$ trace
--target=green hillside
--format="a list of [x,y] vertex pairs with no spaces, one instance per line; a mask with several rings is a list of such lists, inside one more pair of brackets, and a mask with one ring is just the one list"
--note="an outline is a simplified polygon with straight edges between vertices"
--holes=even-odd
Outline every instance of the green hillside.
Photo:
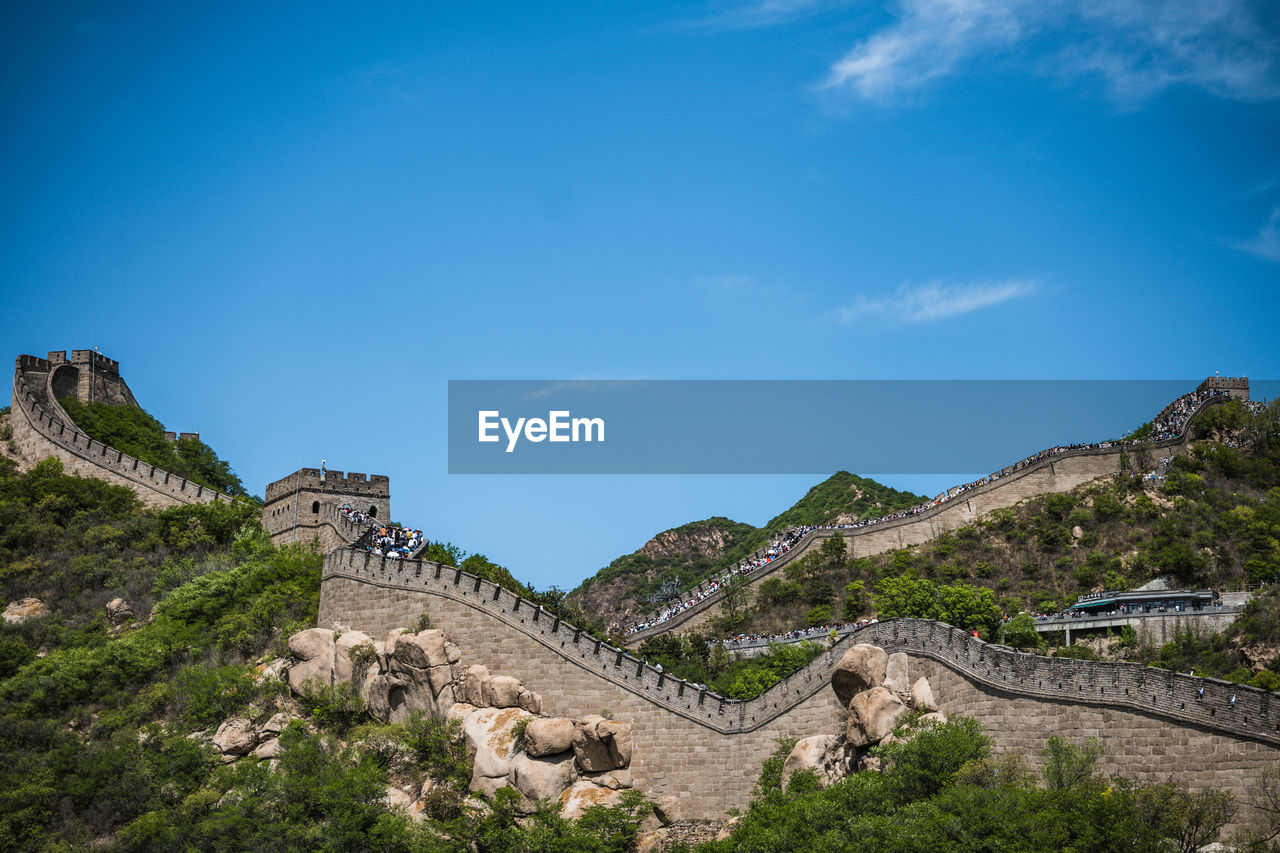
[[874,481],[841,471],[809,490],[798,502],[760,528],[721,517],[691,523],[662,532],[636,552],[618,558],[584,581],[569,596],[569,600],[615,632],[656,606],[645,597],[660,590],[664,583],[675,582],[682,591],[763,548],[772,536],[790,527],[878,517],[915,505],[926,499],[921,496],[896,490]]
[[199,484],[233,496],[248,496],[247,491],[228,463],[222,459],[203,441],[193,438],[181,438],[171,441],[165,437],[163,425],[142,408],[97,402],[86,404],[69,396],[58,401],[80,429],[91,438],[145,462]]

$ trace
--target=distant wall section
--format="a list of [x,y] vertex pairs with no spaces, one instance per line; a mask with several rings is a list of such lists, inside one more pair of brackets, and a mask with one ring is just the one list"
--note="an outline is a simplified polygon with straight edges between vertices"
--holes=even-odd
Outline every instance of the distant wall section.
[[10,420],[19,454],[28,466],[47,457],[59,458],[66,472],[100,479],[132,489],[146,506],[161,507],[232,500],[228,495],[190,481],[89,438],[77,428],[58,401],[58,394],[125,405],[138,405],[120,375],[118,363],[92,351],[74,351],[71,361],[61,352],[52,352],[47,359],[23,354],[16,359]]

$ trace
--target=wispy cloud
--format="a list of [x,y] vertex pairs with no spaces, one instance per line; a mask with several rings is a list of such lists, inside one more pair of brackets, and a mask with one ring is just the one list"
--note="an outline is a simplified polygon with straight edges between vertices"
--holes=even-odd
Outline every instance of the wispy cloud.
[[935,322],[966,314],[1033,294],[1038,286],[1034,280],[1010,279],[1011,280],[968,283],[931,282],[921,285],[902,284],[892,295],[875,298],[859,295],[852,304],[837,311],[836,315],[840,322],[849,323],[866,319],[887,319],[903,323],[916,324]]
[[772,26],[854,4],[854,0],[753,0],[753,2],[716,4],[710,13],[696,22],[697,26],[718,29],[748,29]]
[[1253,238],[1234,244],[1235,248],[1254,254],[1267,260],[1280,262],[1280,207],[1276,207],[1272,212],[1268,220]]
[[718,291],[741,292],[756,289],[757,283],[751,277],[736,273],[725,273],[727,274],[697,275],[690,277],[690,283],[697,287]]
[[1205,0],[1196,3],[1154,0],[899,0],[897,21],[863,39],[832,66],[822,86],[827,90],[847,91],[869,100],[887,101],[938,78],[961,72],[966,66],[998,59],[1022,59],[1040,75],[1068,79],[1101,78],[1112,96],[1122,102],[1136,102],[1177,83],[1196,86],[1223,97],[1245,100],[1264,100],[1280,96],[1276,57],[1280,54],[1280,40],[1259,21],[1250,0]]

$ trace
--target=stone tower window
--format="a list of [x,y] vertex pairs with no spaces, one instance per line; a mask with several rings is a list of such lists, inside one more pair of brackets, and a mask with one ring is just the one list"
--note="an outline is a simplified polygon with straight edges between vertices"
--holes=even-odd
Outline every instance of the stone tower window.
[[377,510],[376,506],[370,506],[368,511],[368,515],[372,518],[376,518],[377,514]]
[[319,510],[319,501],[313,501],[312,505],[311,510],[313,514],[317,514]]

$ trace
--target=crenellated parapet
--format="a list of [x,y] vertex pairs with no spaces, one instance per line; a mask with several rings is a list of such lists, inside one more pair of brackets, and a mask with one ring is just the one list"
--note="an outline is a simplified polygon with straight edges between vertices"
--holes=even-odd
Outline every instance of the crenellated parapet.
[[853,644],[868,643],[935,661],[974,682],[1005,692],[1053,701],[1121,708],[1280,745],[1280,695],[1216,679],[1194,677],[1129,663],[1100,662],[1045,657],[986,643],[957,628],[930,620],[898,619],[869,624],[842,638],[816,659],[754,700],[729,700],[668,675],[623,650],[610,646],[506,589],[464,571],[432,562],[390,558],[351,548],[341,548],[326,555],[322,578],[320,628],[337,624],[375,634],[414,622],[420,613],[407,604],[379,612],[366,612],[358,601],[336,601],[329,592],[331,581],[344,579],[373,588],[418,592],[463,604],[480,617],[498,621],[563,658],[566,664],[586,669],[644,700],[719,733],[747,732],[762,727],[829,685],[833,663]]
[[386,522],[390,520],[390,489],[388,476],[308,468],[301,468],[296,472],[269,484],[266,488],[262,520],[264,526],[276,544],[319,538],[322,550],[327,551],[340,545],[353,543],[359,536],[347,537],[351,523],[338,509],[344,504],[366,515],[373,521]]
[[1124,663],[1105,663],[1043,657],[988,644],[948,625],[922,620],[894,620],[868,625],[836,642],[807,665],[752,700],[734,701],[667,673],[595,637],[508,590],[459,569],[427,561],[389,558],[354,548],[340,548],[325,556],[318,627],[359,630],[375,637],[426,619],[456,642],[464,657],[514,677],[542,695],[546,713],[566,717],[603,713],[631,726],[636,747],[632,768],[637,786],[655,796],[673,795],[685,804],[684,817],[714,819],[748,802],[762,765],[782,737],[802,737],[836,730],[845,714],[830,686],[831,674],[846,650],[861,642],[908,654],[912,673],[927,676],[942,712],[974,717],[993,738],[996,753],[1014,751],[1035,765],[1049,735],[1101,738],[1108,750],[1102,770],[1150,782],[1173,779],[1192,788],[1219,787],[1242,797],[1252,772],[1280,761],[1280,696],[1252,688]]

